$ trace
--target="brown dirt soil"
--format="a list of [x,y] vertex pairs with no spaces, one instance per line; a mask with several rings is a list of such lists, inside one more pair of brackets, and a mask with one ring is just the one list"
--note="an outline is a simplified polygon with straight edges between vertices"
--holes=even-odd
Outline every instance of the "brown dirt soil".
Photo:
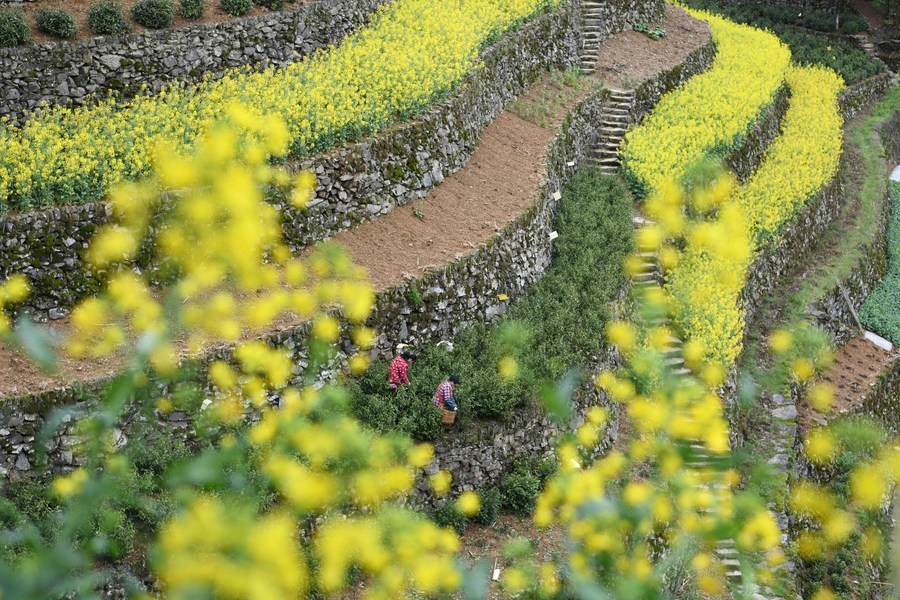
[[[63,8],[72,14],[76,22],[77,32],[75,37],[65,41],[88,39],[96,36],[90,31],[87,20],[88,9],[97,0],[37,0],[30,2],[25,2],[22,8],[26,14],[27,22],[31,25],[33,38],[36,43],[64,41],[38,30],[34,21],[34,13],[41,7]],[[175,28],[199,24],[220,22],[238,18],[232,16],[220,8],[219,0],[204,0],[205,9],[202,16],[197,19],[186,19],[179,14],[179,0],[173,0],[175,7],[175,17],[170,28]],[[150,30],[137,24],[131,17],[131,9],[137,0],[118,0],[131,27],[131,32],[142,32]],[[245,16],[253,16],[273,12],[269,9],[254,4]],[[291,0],[291,3],[285,5],[285,11],[304,3],[309,0]]]
[[[335,239],[347,247],[355,260],[369,271],[374,286],[380,290],[473,251],[488,241],[530,206],[537,195],[542,176],[544,154],[564,115],[592,86],[584,85],[579,94],[570,95],[544,127],[526,120],[507,110],[483,131],[476,152],[463,169],[450,175],[423,200],[410,205],[399,207],[383,217],[340,234]],[[657,42],[630,30],[613,36],[601,45],[599,55],[603,57],[615,55],[629,77],[645,78],[679,63],[691,52],[710,38],[706,23],[696,22],[693,28],[688,25],[690,17],[680,9],[669,7],[670,20],[661,24],[669,34]],[[87,381],[105,376],[117,370],[122,363],[120,357],[86,360],[61,359],[58,374],[45,374],[15,349],[0,346],[0,397],[10,397],[64,386],[74,381]],[[539,101],[550,84],[548,76],[528,89],[520,99]],[[69,326],[68,318],[50,323],[49,327],[63,337]],[[287,328],[298,321],[288,315],[278,321],[277,329]],[[635,43],[634,50],[626,53],[622,36]],[[420,207],[425,218],[415,217],[414,207]],[[598,73],[587,83],[592,84],[604,76]],[[651,59],[645,56],[646,48],[652,48]]]
[[645,34],[631,30],[620,33],[601,43],[595,76],[601,80],[609,87],[628,87],[628,83],[640,82],[663,70],[676,66],[691,52],[704,44],[710,39],[711,35],[708,25],[704,22],[693,18],[685,10],[666,3],[666,18],[664,22],[650,24],[651,29],[657,24],[667,32],[666,36],[658,40],[654,40]]
[[[860,406],[862,401],[883,370],[891,363],[900,356],[900,351],[886,352],[867,340],[862,335],[848,341],[837,351],[834,364],[823,376],[820,380],[833,386],[835,393],[834,403],[829,415],[837,415],[851,413]],[[798,403],[798,422],[804,432],[827,417],[817,411],[804,400]]]
[[868,23],[872,32],[884,24],[884,15],[874,6],[872,2],[864,0],[850,0],[849,5],[862,15]]

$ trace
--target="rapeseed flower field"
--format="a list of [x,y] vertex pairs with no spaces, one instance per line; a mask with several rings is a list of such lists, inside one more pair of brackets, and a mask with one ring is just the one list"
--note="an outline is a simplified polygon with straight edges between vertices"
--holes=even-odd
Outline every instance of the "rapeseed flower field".
[[[826,68],[790,66],[790,51],[772,34],[694,10],[695,15],[709,22],[719,52],[711,69],[665,97],[643,124],[628,135],[622,153],[625,174],[643,191],[652,193],[647,205],[647,213],[662,223],[669,234],[683,240],[679,250],[667,245],[661,255],[668,260],[667,287],[671,293],[675,320],[679,327],[706,352],[707,358],[724,368],[734,363],[742,349],[745,316],[741,298],[747,273],[754,257],[815,193],[829,182],[837,170],[842,141],[837,95],[844,83],[837,74]],[[697,205],[694,200],[671,196],[675,191],[665,185],[674,173],[683,176],[704,159],[722,156],[735,147],[768,106],[783,83],[788,85],[792,95],[779,137],[770,145],[760,166],[744,185],[728,184],[734,192],[711,194],[713,205]],[[672,224],[672,217],[687,200],[692,218],[686,223]],[[664,238],[658,231],[648,236],[660,241]]]
[[695,13],[709,22],[717,49],[715,61],[708,71],[693,78],[676,91],[665,96],[642,124],[627,135],[621,153],[623,168],[627,178],[644,194],[654,191],[674,173],[684,172],[687,167],[711,154],[723,155],[737,145],[749,128],[771,102],[783,82],[790,60],[790,50],[773,35],[749,26],[739,25],[714,15],[699,12]]
[[306,155],[359,136],[371,134],[399,119],[415,114],[454,88],[477,64],[479,51],[490,39],[522,21],[558,5],[561,0],[399,0],[378,11],[371,24],[337,45],[284,68],[259,71],[236,69],[217,81],[208,81],[196,87],[173,86],[156,95],[139,97],[127,104],[113,98],[76,110],[58,107],[40,111],[20,127],[0,122],[0,209],[21,208],[98,199],[118,182],[137,179],[149,173],[155,149],[164,142],[177,154],[186,155],[200,135],[223,116],[228,107],[237,103],[252,114],[278,117],[288,126],[291,154]]

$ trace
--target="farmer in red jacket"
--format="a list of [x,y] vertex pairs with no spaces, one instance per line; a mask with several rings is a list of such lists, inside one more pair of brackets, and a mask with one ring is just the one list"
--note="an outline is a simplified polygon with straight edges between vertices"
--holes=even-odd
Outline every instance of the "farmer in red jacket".
[[409,363],[415,359],[415,355],[408,351],[403,351],[393,359],[390,366],[387,380],[390,388],[396,390],[401,385],[406,385],[410,383],[408,373]]

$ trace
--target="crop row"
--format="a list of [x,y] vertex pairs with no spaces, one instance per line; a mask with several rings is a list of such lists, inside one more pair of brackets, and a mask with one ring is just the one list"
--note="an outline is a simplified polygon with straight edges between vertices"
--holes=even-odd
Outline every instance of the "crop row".
[[167,151],[186,154],[207,128],[238,103],[257,116],[278,115],[287,125],[291,154],[301,157],[359,136],[368,135],[425,108],[454,88],[477,63],[480,49],[494,37],[518,23],[559,4],[559,0],[465,0],[453,3],[436,0],[399,0],[379,11],[371,24],[334,47],[286,67],[255,72],[239,68],[217,81],[208,81],[196,87],[171,87],[156,95],[139,97],[127,105],[114,97],[80,109],[49,108],[35,115],[21,127],[0,122],[0,210],[98,199],[117,182],[136,179],[148,174],[158,148],[165,144]]
[[[790,66],[790,52],[772,34],[704,13],[695,13],[709,22],[720,51],[713,68],[665,98],[658,110],[630,135],[622,152],[627,174],[635,186],[652,194],[647,203],[648,214],[660,222],[660,234],[643,239],[678,238],[680,242],[661,253],[667,267],[666,286],[672,298],[675,322],[712,363],[727,368],[741,353],[744,329],[744,310],[740,299],[752,260],[812,196],[828,183],[837,170],[842,145],[841,124],[837,96],[844,83],[831,69]],[[708,157],[720,157],[737,146],[785,82],[793,94],[778,137],[769,147],[760,166],[744,185],[736,187],[724,182],[713,194],[713,206],[688,205],[688,220],[681,218],[681,205],[686,201],[670,184],[673,177],[683,184],[704,174],[695,167]]]
[[710,24],[717,53],[714,63],[707,72],[693,78],[680,89],[664,97],[642,125],[628,134],[622,150],[623,168],[631,184],[644,194],[655,190],[674,173],[684,172],[686,167],[713,153],[723,156],[739,144],[751,123],[758,118],[772,101],[781,85],[790,62],[790,51],[772,35],[754,28],[735,24],[717,16],[705,15]]

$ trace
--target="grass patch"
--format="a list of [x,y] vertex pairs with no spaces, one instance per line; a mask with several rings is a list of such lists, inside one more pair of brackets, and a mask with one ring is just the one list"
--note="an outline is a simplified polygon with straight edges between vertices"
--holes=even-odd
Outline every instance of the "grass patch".
[[[434,439],[441,431],[431,399],[437,384],[451,372],[462,377],[457,390],[461,400],[460,419],[503,417],[538,397],[546,382],[556,380],[570,370],[583,367],[603,347],[602,332],[609,317],[609,303],[625,281],[623,259],[632,250],[631,198],[621,181],[592,169],[578,173],[564,191],[555,224],[558,232],[553,262],[543,278],[491,329],[480,323],[457,336],[452,354],[434,346],[424,350],[410,369],[412,383],[393,393],[386,384],[388,361],[377,361],[362,377],[349,383],[353,409],[359,418],[380,431],[402,431],[420,439]],[[498,371],[498,362],[509,356],[515,357],[519,375],[505,379]]]

